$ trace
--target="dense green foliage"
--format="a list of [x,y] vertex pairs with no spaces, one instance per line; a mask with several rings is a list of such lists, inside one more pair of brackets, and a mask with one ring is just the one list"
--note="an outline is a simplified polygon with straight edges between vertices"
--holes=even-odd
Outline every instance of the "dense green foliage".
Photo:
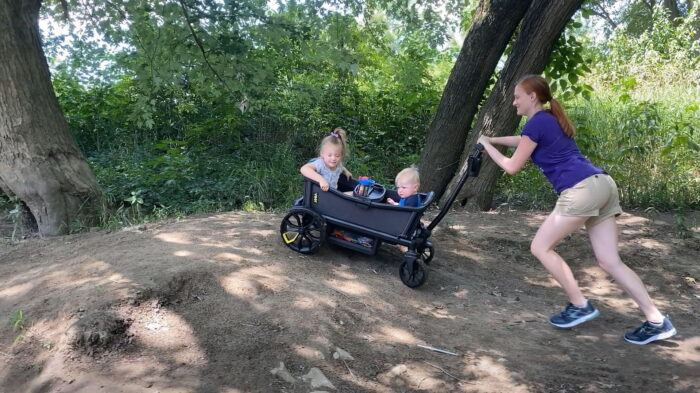
[[[449,32],[461,22],[467,25],[476,2],[447,6],[448,13],[439,13],[438,1],[399,7],[393,1],[328,5],[282,2],[273,10],[264,1],[202,2],[161,0],[107,3],[88,11],[72,1],[73,31],[66,36],[46,34],[46,49],[51,61],[55,90],[79,145],[88,158],[113,209],[111,223],[124,223],[175,214],[232,209],[285,209],[301,192],[300,166],[315,155],[318,142],[336,125],[348,129],[352,152],[347,164],[355,175],[369,175],[389,185],[398,169],[417,162],[425,134],[459,47],[448,40]],[[579,128],[578,140],[583,152],[617,178],[626,207],[700,208],[700,174],[697,147],[700,142],[698,39],[694,35],[692,14],[680,24],[671,23],[663,12],[655,12],[652,27],[640,33],[619,28],[605,45],[585,37],[592,30],[579,15],[557,46],[546,72]],[[500,182],[497,199],[532,207],[548,207],[555,196],[534,166]],[[461,21],[439,16],[462,15]],[[49,8],[44,20],[54,20]]]
[[[230,4],[160,2],[156,3],[132,1],[119,10],[107,7],[82,21],[99,26],[92,30],[84,27],[83,36],[100,37],[104,44],[70,46],[67,59],[59,60],[65,37],[50,37],[46,51],[53,56],[54,84],[64,111],[79,144],[88,157],[110,203],[125,213],[190,212],[248,207],[277,208],[288,206],[301,192],[300,165],[316,155],[318,142],[336,126],[347,128],[352,146],[348,166],[358,175],[369,175],[386,182],[402,167],[415,163],[431,113],[439,99],[440,89],[453,58],[454,49],[441,52],[434,47],[444,42],[448,21],[437,19],[429,3],[420,13],[416,7],[398,14],[379,4],[360,20],[347,11],[334,11],[290,2],[273,11],[251,1],[237,8]],[[131,21],[131,29],[107,24],[113,19]],[[229,22],[234,14],[240,18],[239,24]],[[120,44],[127,50],[114,50]]]

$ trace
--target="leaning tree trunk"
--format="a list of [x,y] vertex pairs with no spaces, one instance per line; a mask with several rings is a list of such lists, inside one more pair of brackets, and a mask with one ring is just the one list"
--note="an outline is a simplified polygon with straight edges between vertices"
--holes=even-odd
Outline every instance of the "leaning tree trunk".
[[16,196],[25,203],[36,221],[40,235],[54,235],[66,232],[74,220],[85,215],[93,214],[101,202],[100,191],[93,174],[70,133],[53,90],[48,67],[41,44],[38,23],[40,0],[3,0],[0,4],[0,90],[0,182],[8,195]]
[[[0,179],[0,191],[8,197],[12,197],[12,193],[7,185],[3,182],[1,176]],[[1,144],[0,146],[1,148]]]
[[669,19],[670,19],[674,26],[679,26],[683,22],[679,19],[683,17],[677,3],[677,0],[664,0],[663,3],[664,7],[668,11],[669,15]]
[[466,136],[490,78],[510,39],[532,0],[482,0],[477,8],[472,24],[445,87],[435,116],[428,130],[424,149],[421,155],[420,168],[423,189],[434,191],[438,196],[442,194],[450,179],[458,168],[460,156],[464,146]]
[[[520,120],[511,104],[516,81],[525,74],[540,74],[544,69],[555,44],[571,17],[581,6],[583,0],[562,0],[555,2],[548,0],[535,0],[525,16],[512,51],[500,73],[498,80],[490,95],[480,111],[476,124],[464,151],[459,172],[452,178],[446,194],[449,195],[461,176],[467,170],[465,158],[477,141],[479,135],[496,136],[512,135]],[[490,208],[493,196],[493,189],[502,171],[491,159],[485,159],[479,177],[468,179],[457,198],[458,201],[466,202],[468,207],[486,210]]]

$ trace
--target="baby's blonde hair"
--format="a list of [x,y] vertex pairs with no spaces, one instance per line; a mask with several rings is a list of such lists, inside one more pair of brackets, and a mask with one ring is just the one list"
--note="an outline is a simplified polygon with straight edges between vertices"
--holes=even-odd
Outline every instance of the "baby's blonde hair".
[[405,168],[398,173],[395,178],[395,183],[399,183],[399,179],[405,179],[409,181],[414,184],[420,185],[420,178],[419,173],[417,169],[413,167]]

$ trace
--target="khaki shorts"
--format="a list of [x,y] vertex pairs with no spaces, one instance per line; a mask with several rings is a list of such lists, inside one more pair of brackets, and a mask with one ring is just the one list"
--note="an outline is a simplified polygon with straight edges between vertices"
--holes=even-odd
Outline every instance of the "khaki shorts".
[[615,182],[608,174],[597,174],[589,177],[581,181],[572,187],[565,190],[560,194],[553,212],[562,216],[585,217],[590,217],[585,222],[586,227],[591,227],[613,216],[619,216],[622,212],[619,202],[618,190]]

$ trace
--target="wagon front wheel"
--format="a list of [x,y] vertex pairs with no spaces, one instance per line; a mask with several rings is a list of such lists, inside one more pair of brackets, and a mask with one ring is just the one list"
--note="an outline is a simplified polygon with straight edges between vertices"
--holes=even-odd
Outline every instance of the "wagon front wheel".
[[426,267],[420,258],[415,258],[411,264],[409,260],[404,260],[399,269],[399,275],[403,283],[410,288],[416,288],[424,284],[427,280],[428,272]]
[[304,254],[310,254],[316,252],[322,243],[325,232],[325,223],[322,217],[317,213],[307,208],[301,207],[296,207],[291,209],[283,219],[280,228],[280,232],[282,239],[286,246],[295,251]]
[[419,258],[426,264],[430,264],[434,256],[434,247],[432,244],[428,244],[423,248],[418,250],[419,252]]

